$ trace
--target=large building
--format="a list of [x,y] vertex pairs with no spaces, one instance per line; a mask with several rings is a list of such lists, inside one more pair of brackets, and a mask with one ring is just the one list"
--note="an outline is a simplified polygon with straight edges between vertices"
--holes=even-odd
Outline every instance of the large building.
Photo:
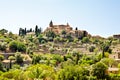
[[59,34],[63,31],[61,30],[66,30],[64,31],[69,32],[73,30],[71,26],[70,28],[70,26],[68,23],[65,25],[54,25],[52,21],[49,23],[49,27],[46,27],[48,28],[44,31],[49,31],[49,30],[53,31],[57,34]]
[[120,39],[120,34],[115,34],[117,35],[113,35],[113,38],[118,39]]
[[87,36],[88,35],[87,31],[83,30],[78,30],[77,27],[74,31],[73,29],[69,24],[68,22],[66,25],[61,24],[63,25],[54,25],[52,21],[49,23],[49,28],[48,26],[46,30],[45,31],[45,32],[50,31],[52,31],[56,33],[57,34],[61,34],[62,31],[65,30],[67,34],[71,34],[69,35],[79,37],[85,35],[83,36]]

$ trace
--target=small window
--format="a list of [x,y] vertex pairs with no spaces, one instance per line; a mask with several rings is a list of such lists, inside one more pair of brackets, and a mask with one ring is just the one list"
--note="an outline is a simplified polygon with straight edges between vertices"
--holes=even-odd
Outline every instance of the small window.
[[115,55],[114,58],[115,60]]

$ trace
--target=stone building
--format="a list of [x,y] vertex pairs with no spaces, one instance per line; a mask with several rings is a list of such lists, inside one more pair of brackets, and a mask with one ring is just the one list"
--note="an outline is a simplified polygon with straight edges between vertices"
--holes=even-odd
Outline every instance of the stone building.
[[113,38],[118,39],[120,39],[120,34],[116,34],[118,35],[113,35]]
[[64,29],[66,32],[66,34],[70,34],[73,38],[74,37],[87,36],[88,34],[88,32],[84,30],[78,30],[77,27],[74,31],[73,29],[69,24],[68,22],[66,25],[60,24],[62,25],[54,25],[52,21],[49,23],[49,28],[48,26],[44,32],[51,31],[52,31],[57,34],[61,34],[61,33]]
[[45,31],[45,32],[50,30],[55,32],[57,34],[61,34],[62,30],[66,30],[64,31],[69,32],[73,30],[71,26],[70,28],[70,25],[68,23],[65,25],[53,25],[53,24],[52,20],[49,24],[49,28],[48,26],[46,30]]

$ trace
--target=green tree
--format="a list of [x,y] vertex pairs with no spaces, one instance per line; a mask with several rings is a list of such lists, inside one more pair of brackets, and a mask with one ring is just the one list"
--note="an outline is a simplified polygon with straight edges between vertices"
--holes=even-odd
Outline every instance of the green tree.
[[5,29],[1,29],[0,32],[0,34],[4,35],[4,34],[8,32],[9,31]]
[[89,52],[94,52],[95,46],[90,46],[89,48]]
[[116,63],[114,59],[110,58],[105,58],[101,59],[101,61],[102,62],[108,66],[113,65],[113,64],[116,65],[115,63]]
[[106,74],[105,73],[107,69],[107,67],[104,63],[100,62],[98,62],[92,66],[92,72],[91,70],[92,75],[97,77],[97,79],[105,79],[106,78]]
[[26,32],[26,27],[24,30],[24,34],[26,35],[27,31]]
[[87,37],[83,37],[82,42],[84,43],[88,43],[89,42],[89,38]]
[[0,62],[0,71],[5,71],[4,67],[3,66],[1,60]]
[[15,57],[13,56],[9,56],[9,58],[8,58],[10,61],[10,70],[12,67],[12,60],[15,60]]
[[52,53],[56,50],[52,47],[49,48],[50,53]]
[[25,52],[26,50],[26,45],[24,43],[20,42],[18,42],[17,45],[17,50],[20,52]]
[[111,53],[112,51],[110,48],[112,42],[110,41],[106,41],[108,42],[103,42],[101,43],[102,55],[103,59],[105,56],[105,52],[107,52]]
[[78,66],[66,66],[66,67],[60,70],[57,75],[57,80],[88,80],[89,73],[89,69],[88,71],[87,68],[82,67]]
[[4,60],[4,56],[2,55],[0,55],[0,61]]
[[15,57],[16,63],[20,64],[23,63],[23,57],[22,57],[20,52],[16,52],[15,55]]
[[62,55],[56,54],[54,54],[52,58],[54,60],[56,60],[56,65],[57,65],[64,60],[63,59],[61,56]]
[[16,52],[17,51],[21,52],[25,52],[26,50],[26,45],[24,43],[17,41],[13,41],[9,43],[9,47],[11,51]]
[[34,54],[32,58],[32,64],[36,64],[40,62],[41,58],[42,58],[41,55],[36,55]]
[[46,37],[47,37],[49,41],[53,41],[54,37],[55,39],[56,34],[52,31],[47,31],[46,33]]
[[0,49],[1,51],[5,51],[7,47],[7,43],[5,42],[0,42]]
[[50,80],[54,80],[55,78],[54,73],[54,69],[52,67],[45,65],[41,64],[43,65],[40,64],[36,64],[38,65],[34,65],[28,68],[29,73],[28,74],[29,78],[33,80],[34,78],[34,80],[37,79]]
[[[42,43],[47,42],[47,40],[43,38],[43,35],[41,33],[38,37],[39,43]],[[45,42],[43,42],[43,41],[44,41]]]
[[37,24],[35,27],[35,35],[38,36],[39,34],[39,30]]
[[26,27],[25,29],[21,28],[19,28],[19,36],[23,36],[26,35]]
[[64,35],[65,38],[66,32],[65,30],[62,30],[61,34]]
[[17,51],[17,47],[18,43],[17,41],[13,41],[9,43],[9,47],[11,51],[16,52]]
[[66,37],[69,42],[72,42],[73,40],[73,38],[69,33]]

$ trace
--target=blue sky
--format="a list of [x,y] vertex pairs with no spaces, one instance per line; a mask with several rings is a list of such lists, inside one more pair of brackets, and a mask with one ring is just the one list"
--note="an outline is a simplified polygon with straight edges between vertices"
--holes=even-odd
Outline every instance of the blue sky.
[[10,30],[8,31],[12,31],[14,33],[18,33],[18,29],[21,27],[24,28],[26,27],[27,29],[32,28],[34,29],[35,25],[39,25],[38,26],[43,28],[44,29],[46,28],[51,20],[55,23],[53,24],[65,24],[68,22],[73,28],[78,27],[78,29],[83,30],[87,30],[90,34],[95,35],[100,35],[104,37],[106,37],[110,36],[114,34],[119,34],[120,32],[120,0],[0,0],[0,29],[4,28]]

